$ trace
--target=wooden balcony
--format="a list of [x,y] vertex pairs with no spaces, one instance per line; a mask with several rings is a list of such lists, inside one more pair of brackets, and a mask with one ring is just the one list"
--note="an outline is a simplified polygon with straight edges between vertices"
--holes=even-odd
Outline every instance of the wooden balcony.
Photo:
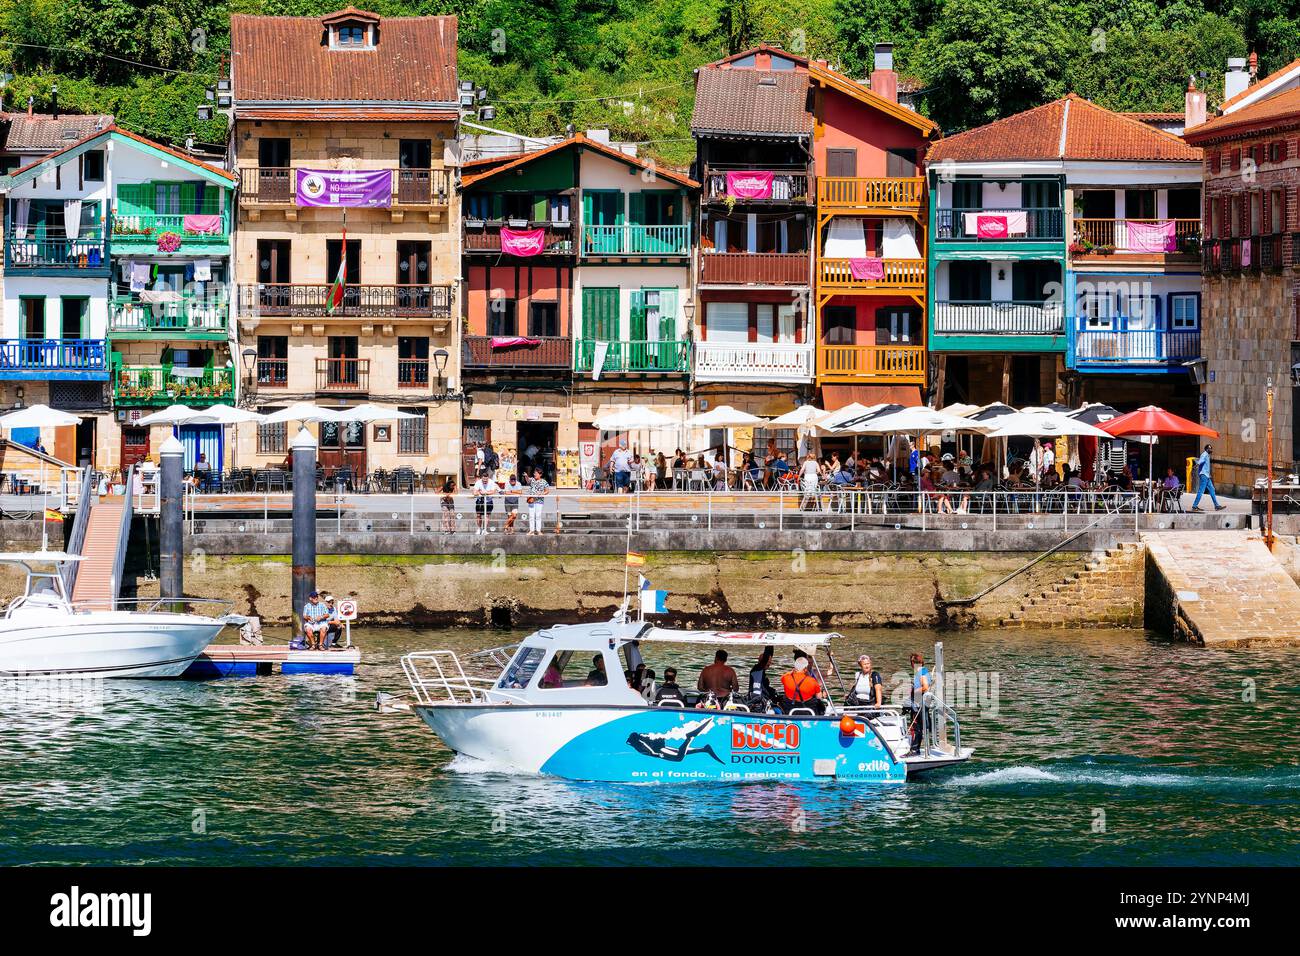
[[699,283],[706,285],[767,286],[807,286],[809,282],[809,256],[805,253],[721,253],[703,251],[699,257],[700,271]]
[[[501,229],[507,224],[500,221],[489,221],[466,219],[463,227],[464,251],[467,255],[501,255]],[[542,256],[574,256],[576,251],[575,226],[571,223],[546,223],[536,222],[521,228],[540,228],[544,230]]]
[[545,337],[512,337],[477,335],[462,336],[462,371],[556,370],[570,368],[572,360],[572,342],[567,336]]
[[732,174],[733,181],[739,176],[749,173],[772,174],[772,183],[769,195],[755,198],[732,197],[737,205],[811,205],[814,199],[812,187],[815,180],[807,166],[792,167],[755,164],[750,166],[720,165],[707,166],[703,176],[703,200],[708,203],[725,203],[729,199],[728,174]]
[[[936,225],[933,241],[994,242],[1058,241],[1063,239],[1064,213],[1061,207],[1035,207],[1014,209],[984,209],[940,208],[936,210]],[[1005,235],[981,235],[979,221],[982,216],[996,219],[1011,218]],[[1019,225],[1020,213],[1024,216],[1023,229]]]
[[107,381],[109,377],[104,339],[0,339],[0,380],[91,381]]
[[924,259],[880,259],[883,275],[879,278],[854,278],[852,260],[836,258],[822,258],[818,260],[817,277],[818,293],[855,294],[924,294],[926,286],[926,263]]
[[229,403],[234,395],[234,370],[228,367],[192,368],[164,365],[150,366],[118,366],[113,369],[113,398],[115,406],[126,407],[166,406],[173,404],[183,404],[193,407],[204,407],[219,403]]
[[923,345],[819,344],[817,351],[817,382],[848,383],[874,381],[881,382],[925,385],[927,365],[926,349]]
[[830,177],[823,176],[817,179],[817,203],[819,211],[825,213],[856,213],[865,215],[899,213],[921,215],[925,186],[924,177],[894,178]]
[[451,314],[451,287],[439,285],[349,285],[344,287],[342,304],[331,312],[327,306],[331,284],[280,284],[239,285],[240,312],[244,315],[301,317],[447,319]]
[[[1201,220],[1197,219],[1074,219],[1074,242],[1069,249],[1073,257],[1118,255],[1129,256],[1196,256],[1200,249]],[[1162,248],[1153,248],[1152,232],[1159,227],[1168,228],[1172,223],[1173,233],[1171,241]],[[1160,243],[1157,235],[1155,244]]]
[[333,394],[337,393],[352,394],[360,394],[369,392],[369,359],[349,358],[317,358],[315,362],[316,368],[316,389],[318,393]]
[[[421,169],[391,168],[391,206],[408,207],[445,207],[449,200],[449,177],[446,169]],[[241,206],[291,206],[295,204],[296,182],[296,168],[241,167],[239,171],[240,183],[239,195]],[[316,167],[306,162],[305,168],[328,168],[323,162]]]
[[429,389],[430,373],[430,363],[428,359],[398,359],[398,378],[397,385],[399,389],[420,389],[425,390]]
[[189,255],[193,251],[228,250],[231,235],[229,209],[219,213],[207,214],[167,214],[152,212],[111,216],[111,234],[114,247],[123,252],[158,254],[158,237],[165,233],[173,233],[181,239],[175,255]]
[[798,383],[811,382],[813,377],[813,348],[811,344],[743,343],[711,342],[704,341],[695,343],[695,379],[701,382],[765,382]]
[[176,294],[174,299],[163,301],[144,302],[137,297],[120,297],[110,300],[109,331],[115,339],[171,339],[223,341],[228,337],[229,319],[229,303],[223,299],[207,299]]

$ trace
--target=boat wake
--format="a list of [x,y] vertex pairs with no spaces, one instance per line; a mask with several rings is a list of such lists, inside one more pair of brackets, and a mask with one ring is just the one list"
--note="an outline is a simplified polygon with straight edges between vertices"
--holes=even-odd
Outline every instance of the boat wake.
[[944,786],[972,788],[1046,785],[1085,786],[1125,788],[1147,787],[1160,788],[1203,788],[1229,787],[1239,790],[1245,788],[1271,788],[1300,789],[1300,772],[1282,772],[1260,775],[1204,774],[1193,771],[1147,770],[1094,767],[1059,766],[1051,767],[1015,766],[951,777],[944,781]]
[[489,774],[499,774],[512,776],[535,777],[539,775],[519,768],[506,762],[490,761],[458,753],[453,756],[446,769],[453,772],[471,776]]

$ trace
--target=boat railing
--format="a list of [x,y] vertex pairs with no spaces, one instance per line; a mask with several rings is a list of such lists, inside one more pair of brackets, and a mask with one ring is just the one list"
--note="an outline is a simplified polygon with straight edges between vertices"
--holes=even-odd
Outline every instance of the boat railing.
[[[233,601],[217,598],[184,597],[178,598],[147,597],[143,598],[118,598],[114,600],[111,610],[145,614],[154,613],[188,613],[217,618],[227,616],[233,608]],[[86,600],[71,603],[72,609],[77,612],[110,610],[105,608],[103,600]]]
[[[401,658],[402,668],[418,704],[475,704],[512,702],[525,703],[522,698],[495,688],[496,679],[467,674],[457,654],[448,650],[409,653]],[[493,692],[490,699],[487,694],[488,690]]]

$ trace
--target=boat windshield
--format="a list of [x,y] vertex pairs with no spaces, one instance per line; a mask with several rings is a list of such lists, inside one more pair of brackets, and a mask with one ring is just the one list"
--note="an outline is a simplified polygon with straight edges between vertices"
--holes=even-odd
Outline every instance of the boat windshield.
[[545,649],[538,647],[521,647],[513,659],[503,672],[497,684],[498,689],[516,689],[528,687],[540,664],[545,653]]

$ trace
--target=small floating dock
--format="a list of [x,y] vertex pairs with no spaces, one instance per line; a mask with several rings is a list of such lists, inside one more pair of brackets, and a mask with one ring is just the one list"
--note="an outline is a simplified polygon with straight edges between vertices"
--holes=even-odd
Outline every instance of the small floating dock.
[[294,650],[285,645],[214,644],[209,646],[190,666],[182,676],[192,679],[204,679],[228,677],[270,675],[277,672],[283,675],[306,674],[353,675],[360,660],[360,650],[355,647],[327,651]]

